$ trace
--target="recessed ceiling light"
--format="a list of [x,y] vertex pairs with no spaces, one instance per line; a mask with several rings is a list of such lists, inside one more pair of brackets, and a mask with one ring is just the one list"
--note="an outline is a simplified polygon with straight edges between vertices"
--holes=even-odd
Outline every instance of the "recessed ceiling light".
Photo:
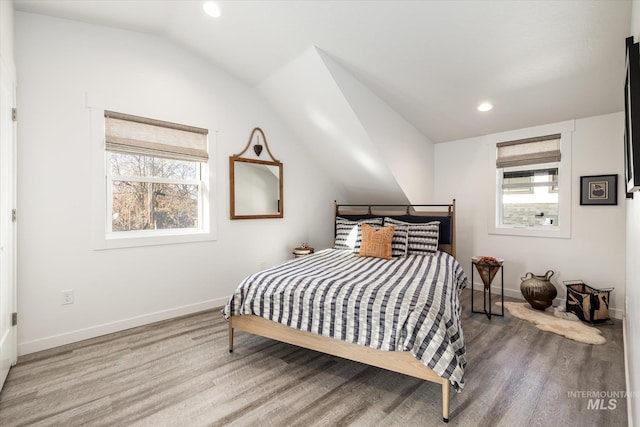
[[221,15],[219,6],[214,2],[208,1],[203,4],[203,9],[208,15],[212,17],[217,18]]
[[483,102],[477,107],[478,111],[482,112],[486,112],[491,110],[493,107],[493,105],[491,103],[487,102]]

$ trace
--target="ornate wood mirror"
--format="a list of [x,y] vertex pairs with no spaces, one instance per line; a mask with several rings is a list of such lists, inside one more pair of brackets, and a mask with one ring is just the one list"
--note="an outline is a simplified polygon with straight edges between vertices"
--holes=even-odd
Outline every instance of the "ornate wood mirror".
[[[274,158],[268,146],[266,138],[261,128],[254,128],[247,144],[242,153],[229,157],[230,185],[230,219],[283,218],[283,164]],[[258,159],[265,147],[271,161]],[[243,157],[253,142],[253,151],[256,157]]]

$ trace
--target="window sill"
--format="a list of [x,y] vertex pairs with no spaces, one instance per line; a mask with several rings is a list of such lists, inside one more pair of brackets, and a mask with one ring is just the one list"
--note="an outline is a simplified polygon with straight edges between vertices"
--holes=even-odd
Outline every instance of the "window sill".
[[177,232],[173,231],[159,232],[151,234],[147,234],[143,232],[136,232],[112,233],[94,242],[94,250],[104,250],[124,248],[165,245],[211,241],[217,240],[213,233],[199,230],[190,230]]
[[552,229],[545,227],[508,227],[504,226],[502,227],[490,227],[489,234],[502,235],[506,235],[526,237],[558,238],[570,239],[570,230],[568,228],[560,228]]

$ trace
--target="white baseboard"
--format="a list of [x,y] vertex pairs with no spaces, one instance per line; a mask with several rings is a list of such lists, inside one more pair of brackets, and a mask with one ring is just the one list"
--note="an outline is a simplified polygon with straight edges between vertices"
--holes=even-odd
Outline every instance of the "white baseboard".
[[76,342],[148,324],[210,309],[224,306],[229,298],[225,297],[182,306],[120,320],[51,336],[18,343],[18,356],[53,348],[59,346]]
[[[515,289],[504,288],[504,295],[513,298],[521,300],[525,300],[519,288]],[[624,310],[623,309],[613,308],[609,307],[609,313],[610,317],[617,319],[622,319]],[[495,297],[496,295],[500,296],[501,288],[500,286],[491,285],[492,298],[492,302],[498,301]],[[554,307],[560,306],[565,307],[566,303],[566,299],[556,298],[553,302]],[[482,291],[484,284],[482,283],[474,283],[474,290],[478,291]]]

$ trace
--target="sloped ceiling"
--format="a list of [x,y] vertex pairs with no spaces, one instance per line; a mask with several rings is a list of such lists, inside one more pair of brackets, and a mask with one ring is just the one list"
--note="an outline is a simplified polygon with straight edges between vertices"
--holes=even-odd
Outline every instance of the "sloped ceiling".
[[[154,34],[168,38],[210,61],[251,85],[258,84],[313,45],[331,57],[435,143],[549,123],[623,111],[624,41],[630,30],[631,0],[530,0],[479,1],[475,0],[404,0],[282,1],[268,0],[218,1],[222,16],[214,20],[203,13],[201,0],[126,0],[13,0],[17,10],[48,15]],[[489,114],[479,114],[475,107],[483,100],[491,100],[496,108]]]
[[[203,14],[201,0],[91,0],[14,0],[15,9],[147,33],[167,38],[224,69],[262,92],[336,181],[343,182],[351,197],[388,202],[430,202],[433,189],[433,144],[531,126],[615,112],[623,110],[624,39],[629,35],[631,0],[447,1],[364,0],[324,1],[218,1],[222,16],[215,20]],[[475,107],[485,99],[496,106],[490,113],[479,113]]]
[[326,53],[319,51],[320,56],[340,90],[340,94],[344,96],[376,151],[380,155],[379,161],[387,167],[409,202],[413,204],[419,204],[432,201],[433,191],[433,158],[434,154],[433,143],[357,79],[333,60]]
[[[348,86],[358,82],[353,79],[336,64],[312,46],[301,55],[273,74],[259,85],[259,89],[284,119],[292,126],[315,160],[322,164],[328,173],[342,183],[350,202],[363,203],[372,201],[388,203],[406,203],[410,200],[394,175],[393,164],[386,159],[384,146],[380,146],[369,135],[369,127],[360,119],[365,112],[358,103],[363,93],[376,101],[375,96],[361,86],[359,93],[347,93],[339,83]],[[431,197],[432,166],[424,164],[419,172],[428,176],[424,197]],[[418,146],[433,147],[426,138],[416,131]],[[384,109],[384,103],[378,101]]]

